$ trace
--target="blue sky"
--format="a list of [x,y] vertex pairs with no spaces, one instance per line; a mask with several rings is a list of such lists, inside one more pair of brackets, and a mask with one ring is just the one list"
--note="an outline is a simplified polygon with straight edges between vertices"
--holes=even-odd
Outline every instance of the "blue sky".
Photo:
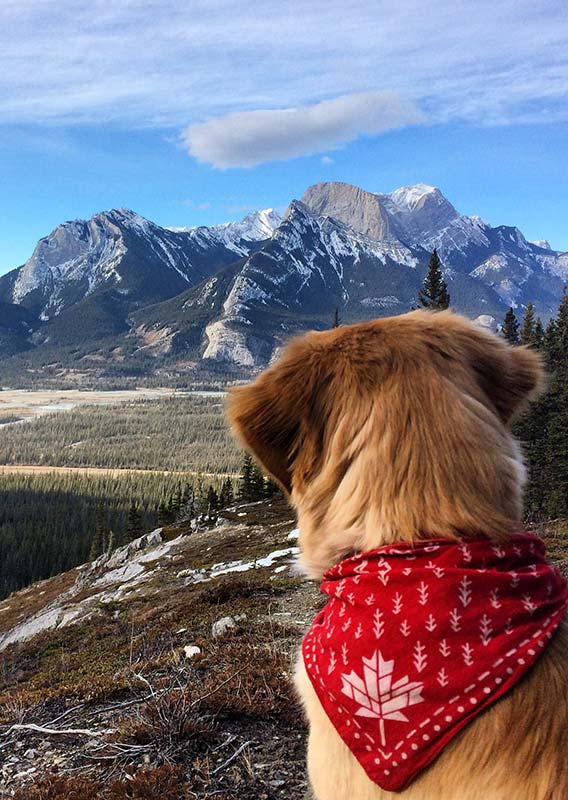
[[20,264],[30,255],[37,240],[62,221],[125,205],[163,225],[209,224],[242,217],[250,208],[284,207],[316,180],[344,180],[378,192],[421,181],[437,185],[462,213],[479,214],[493,224],[517,224],[529,239],[547,238],[554,248],[568,250],[568,18],[564,2],[517,0],[451,0],[352,1],[320,0],[265,1],[261,4],[231,0],[88,0],[2,0],[0,7],[0,273]]

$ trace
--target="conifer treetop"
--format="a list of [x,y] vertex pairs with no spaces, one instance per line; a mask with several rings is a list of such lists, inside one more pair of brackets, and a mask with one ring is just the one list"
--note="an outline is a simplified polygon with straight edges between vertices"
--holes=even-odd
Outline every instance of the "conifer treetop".
[[418,299],[421,307],[436,310],[448,309],[450,302],[450,296],[448,292],[447,285],[443,277],[441,263],[436,249],[434,249],[431,255],[426,276],[422,288],[419,292]]

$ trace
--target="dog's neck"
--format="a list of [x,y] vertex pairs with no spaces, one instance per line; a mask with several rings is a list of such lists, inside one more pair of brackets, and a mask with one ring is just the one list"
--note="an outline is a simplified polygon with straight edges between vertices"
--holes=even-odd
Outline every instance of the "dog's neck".
[[498,478],[486,497],[466,493],[459,497],[459,487],[449,487],[436,498],[405,497],[405,485],[401,485],[399,497],[393,497],[392,492],[386,501],[380,491],[381,483],[380,476],[374,480],[370,465],[346,473],[336,487],[324,499],[317,484],[303,493],[293,492],[292,500],[297,510],[300,533],[300,567],[311,579],[320,580],[324,572],[347,556],[370,551],[387,544],[439,537],[457,539],[462,535],[485,534],[500,541],[521,528],[522,491],[526,475],[520,449],[510,436],[510,450],[495,456],[499,463]]

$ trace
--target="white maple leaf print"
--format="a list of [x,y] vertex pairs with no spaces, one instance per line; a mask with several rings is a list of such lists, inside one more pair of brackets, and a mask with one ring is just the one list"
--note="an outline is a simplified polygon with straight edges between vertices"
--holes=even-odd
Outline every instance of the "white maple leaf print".
[[408,722],[407,717],[402,713],[403,709],[422,702],[423,683],[410,681],[407,675],[393,683],[394,660],[386,660],[378,649],[370,658],[362,657],[363,679],[353,670],[348,674],[342,674],[342,693],[353,699],[359,706],[356,715],[378,719],[382,745],[386,747],[385,720]]

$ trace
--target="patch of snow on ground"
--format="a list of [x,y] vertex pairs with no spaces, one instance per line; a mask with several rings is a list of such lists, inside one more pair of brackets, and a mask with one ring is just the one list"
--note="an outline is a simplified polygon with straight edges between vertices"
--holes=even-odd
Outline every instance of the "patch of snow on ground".
[[213,578],[234,572],[245,572],[253,569],[272,566],[274,562],[284,557],[299,554],[299,548],[294,547],[284,549],[275,551],[264,557],[249,562],[235,561],[226,564],[222,563],[213,565],[210,572],[210,578]]

